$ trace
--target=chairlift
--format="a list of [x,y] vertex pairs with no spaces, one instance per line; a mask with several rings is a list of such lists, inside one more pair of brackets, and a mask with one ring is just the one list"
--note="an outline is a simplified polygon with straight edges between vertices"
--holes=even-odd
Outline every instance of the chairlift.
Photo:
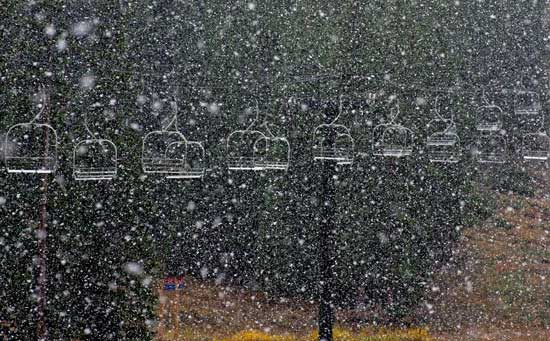
[[411,155],[413,151],[413,146],[414,134],[410,129],[400,124],[394,123],[400,113],[399,106],[391,109],[391,118],[389,123],[384,123],[380,124],[374,128],[374,132],[373,155],[377,156],[394,157],[403,157]]
[[[260,127],[266,131],[265,137],[261,137],[255,142],[254,149],[260,154],[257,160],[258,160],[259,166],[267,170],[282,170],[287,171],[290,164],[290,155],[291,151],[290,144],[287,138],[278,136],[275,136],[269,127],[267,120],[267,115],[264,115],[264,119]],[[258,105],[255,109],[259,111]]]
[[503,113],[502,109],[498,106],[491,104],[488,105],[480,106],[477,111],[477,117],[476,129],[479,131],[490,131],[492,132],[500,130],[502,127],[502,119]]
[[98,139],[89,128],[87,118],[87,114],[85,114],[85,128],[87,132],[92,138],[84,140],[76,144],[73,150],[73,175],[76,181],[91,181],[112,180],[116,177],[118,168],[118,151],[116,145],[111,140],[105,139]]
[[536,131],[542,129],[544,125],[544,114],[539,96],[536,92],[525,90],[516,90],[514,97],[514,109],[515,119],[517,122],[517,126],[519,130],[526,133]]
[[514,101],[514,111],[515,115],[539,115],[542,109],[542,108],[538,93],[531,91],[526,91],[523,90],[515,92]]
[[483,134],[477,139],[475,154],[479,163],[489,163],[502,164],[507,161],[507,145],[506,140],[504,136],[491,133],[488,134]]
[[[176,131],[158,130],[146,134],[143,140],[142,153],[142,165],[144,173],[149,174],[154,174],[169,175],[183,171],[184,165],[184,151],[176,147],[180,144],[184,146],[186,142],[183,134]],[[179,154],[175,153],[179,149]]]
[[31,174],[51,174],[55,172],[57,164],[58,142],[58,138],[56,130],[50,124],[38,123],[35,122],[42,114],[45,108],[45,104],[39,113],[30,122],[16,124],[10,127],[6,133],[4,147],[4,159],[6,167],[8,173]]
[[172,154],[177,158],[178,153],[177,150],[181,147],[183,147],[184,163],[183,171],[179,172],[180,173],[173,172],[166,177],[169,179],[200,179],[204,177],[206,168],[206,161],[205,150],[201,142],[187,141],[185,142],[176,142],[175,148],[168,148],[171,150],[176,152]]
[[316,127],[314,131],[313,154],[314,161],[320,161],[329,160],[334,161],[340,165],[349,165],[353,163],[354,155],[355,143],[349,128],[343,125],[336,123],[342,113],[343,109],[342,98],[340,97],[339,113],[335,119],[328,124],[322,124]]
[[443,118],[440,114],[439,108],[437,106],[437,97],[436,100],[436,107],[435,111],[437,118],[429,122],[428,126],[436,125],[434,123],[442,123],[447,127],[442,131],[438,131],[430,135],[427,139],[426,145],[427,149],[427,155],[430,162],[437,163],[457,163],[460,159],[461,150],[460,149],[460,139],[456,131],[456,125],[452,116],[450,119]]
[[244,130],[237,130],[233,132],[228,136],[226,144],[227,154],[227,162],[229,170],[252,170],[256,171],[265,169],[264,164],[261,159],[261,155],[266,153],[267,143],[263,151],[258,149],[259,145],[257,141],[267,141],[267,137],[260,131],[251,129],[249,127]]
[[427,144],[427,155],[430,162],[437,163],[456,163],[460,161],[460,141],[459,136],[455,133],[445,131],[435,133],[428,137]]
[[75,180],[86,181],[112,180],[117,176],[118,160],[118,153],[116,145],[112,141],[105,139],[90,139],[79,142],[75,147],[73,153],[73,173]]
[[[176,106],[173,119],[168,125],[160,130],[150,132],[144,137],[142,147],[142,166],[144,173],[162,175],[169,179],[198,179],[203,178],[205,171],[205,151],[202,143],[193,141],[188,141],[183,134],[178,131],[177,116],[177,104]],[[173,130],[169,129],[173,126]]]
[[538,132],[525,134],[522,139],[521,153],[524,161],[548,161],[550,154],[550,138],[543,130]]
[[256,116],[252,123],[245,130],[237,130],[233,132],[228,136],[226,144],[227,152],[227,162],[229,170],[252,170],[256,171],[263,170],[288,170],[290,161],[290,143],[286,138],[275,136],[269,128],[265,115],[261,125],[257,129],[255,126],[259,119],[259,106],[256,102]]
[[[267,170],[282,170],[287,171],[289,167],[290,153],[290,144],[287,138],[271,136],[267,136],[265,137],[260,137],[255,143],[254,149],[260,154],[257,160],[258,166]],[[265,154],[261,155],[263,151]]]

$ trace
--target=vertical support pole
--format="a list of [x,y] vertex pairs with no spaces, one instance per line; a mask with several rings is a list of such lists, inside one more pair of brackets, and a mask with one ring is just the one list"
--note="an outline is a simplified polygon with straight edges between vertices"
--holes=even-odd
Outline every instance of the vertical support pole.
[[38,241],[38,255],[37,259],[38,275],[36,291],[37,299],[37,315],[38,319],[37,326],[37,332],[38,340],[45,341],[48,339],[48,330],[46,321],[47,279],[47,245],[46,241],[47,235],[47,201],[48,175],[44,174],[41,181],[42,183],[41,189],[42,193],[39,210],[40,218],[37,235]]
[[[37,261],[38,274],[36,291],[37,301],[37,337],[39,341],[44,341],[48,340],[48,329],[46,319],[47,283],[47,210],[48,198],[49,174],[43,174],[41,180],[41,190],[42,194],[39,205],[39,222],[37,234],[38,242],[37,246],[38,250]],[[49,93],[40,94],[45,96],[43,117],[47,125],[50,119]],[[49,130],[45,128],[44,135],[44,154],[46,157],[49,153]],[[47,91],[45,88],[40,91]],[[44,166],[47,167],[46,163]]]
[[319,316],[319,341],[333,341],[333,324],[334,320],[333,301],[334,273],[334,222],[333,222],[335,207],[335,185],[334,178],[336,174],[336,161],[324,160],[322,170],[322,196],[321,200],[322,204],[321,218],[319,234],[319,253],[320,287]]
[[333,341],[332,333],[334,317],[333,306],[333,297],[334,275],[333,269],[334,263],[334,231],[333,216],[335,207],[334,188],[335,162],[331,161],[324,161],[323,165],[322,200],[322,215],[319,234],[319,255],[320,277],[320,295],[319,318],[319,341]]

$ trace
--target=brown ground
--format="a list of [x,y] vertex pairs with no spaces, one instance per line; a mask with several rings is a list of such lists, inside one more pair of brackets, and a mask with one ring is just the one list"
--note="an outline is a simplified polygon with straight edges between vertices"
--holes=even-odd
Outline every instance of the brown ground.
[[466,230],[457,253],[457,264],[441,271],[436,279],[433,296],[433,313],[430,321],[433,329],[444,330],[452,330],[451,334],[444,334],[443,340],[550,340],[550,199],[535,198],[530,199],[509,195],[499,197],[499,209],[496,217],[486,222],[483,226]]
[[282,335],[291,331],[296,334],[306,335],[315,328],[316,306],[308,302],[293,300],[272,300],[261,293],[249,292],[236,288],[217,286],[213,284],[195,280],[190,280],[188,291],[193,295],[186,295],[184,302],[184,329],[193,331],[193,337],[202,341],[205,334],[214,337],[228,336],[244,330],[263,330]]

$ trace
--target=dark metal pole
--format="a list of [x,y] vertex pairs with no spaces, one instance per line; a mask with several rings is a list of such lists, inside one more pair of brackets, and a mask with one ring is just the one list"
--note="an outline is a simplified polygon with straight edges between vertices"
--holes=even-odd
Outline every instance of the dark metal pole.
[[332,341],[333,337],[332,332],[334,319],[333,304],[334,270],[334,224],[333,220],[335,207],[335,199],[334,201],[335,188],[334,177],[336,173],[336,165],[334,161],[324,161],[322,169],[322,196],[321,200],[322,204],[321,218],[319,236],[320,295],[319,310],[319,341]]

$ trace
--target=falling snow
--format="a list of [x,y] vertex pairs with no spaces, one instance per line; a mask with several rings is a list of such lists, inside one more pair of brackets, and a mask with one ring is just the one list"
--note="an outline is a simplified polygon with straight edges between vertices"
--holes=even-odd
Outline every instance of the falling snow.
[[383,340],[549,340],[550,210],[550,143],[548,111],[550,8],[545,1],[274,1],[128,1],[99,3],[92,1],[22,1],[8,4],[0,16],[0,152],[0,338],[11,340],[277,340],[365,340],[368,334]]

